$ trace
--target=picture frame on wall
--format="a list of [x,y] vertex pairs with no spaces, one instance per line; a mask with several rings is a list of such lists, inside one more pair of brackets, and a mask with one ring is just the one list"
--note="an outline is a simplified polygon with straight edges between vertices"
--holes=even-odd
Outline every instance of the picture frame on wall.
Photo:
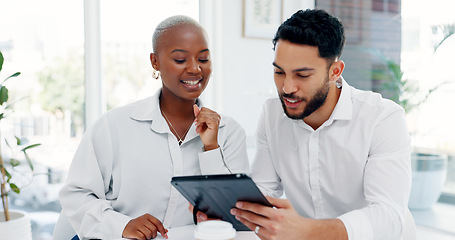
[[273,39],[275,33],[281,23],[282,17],[282,0],[244,0],[244,16],[243,37],[259,38],[268,39]]

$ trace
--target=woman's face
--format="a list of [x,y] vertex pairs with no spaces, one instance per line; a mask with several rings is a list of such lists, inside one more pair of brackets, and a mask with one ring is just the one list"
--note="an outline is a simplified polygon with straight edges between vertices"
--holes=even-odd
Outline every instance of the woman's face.
[[156,52],[151,54],[151,61],[155,69],[160,71],[163,85],[162,97],[172,96],[182,100],[194,100],[199,97],[207,85],[212,71],[211,67],[210,52],[208,48],[208,41],[204,31],[200,28],[192,25],[185,24],[168,29],[164,34],[158,45]]

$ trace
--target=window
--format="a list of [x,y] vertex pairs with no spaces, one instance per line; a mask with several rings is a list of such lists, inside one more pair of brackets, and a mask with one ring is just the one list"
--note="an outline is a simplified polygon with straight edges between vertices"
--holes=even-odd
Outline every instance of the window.
[[388,0],[388,12],[393,13],[400,13],[400,4],[399,0]]
[[[454,102],[455,80],[450,73],[452,58],[451,53],[455,52],[455,17],[451,11],[455,6],[452,1],[441,0],[417,2],[410,0],[371,0],[371,8],[364,8],[370,3],[363,1],[346,1],[352,3],[348,11],[343,0],[318,0],[316,7],[325,9],[339,18],[344,23],[347,40],[346,45],[342,58],[347,64],[343,75],[349,83],[359,88],[379,92],[385,97],[397,101],[401,101],[402,106],[407,110],[408,126],[410,130],[414,147],[424,151],[440,153],[449,155],[448,159],[447,176],[444,188],[445,193],[455,196],[455,142],[453,137],[455,133],[455,128],[451,120],[455,118],[455,111],[447,109],[447,103]],[[400,80],[407,80],[406,84]],[[403,100],[408,100],[407,105]]]
[[372,9],[375,11],[384,11],[384,0],[373,0],[372,5]]
[[152,51],[152,36],[156,25],[167,17],[178,14],[186,15],[198,20],[199,18],[199,5],[197,0],[174,0],[160,1],[158,5],[156,1],[140,0],[129,1],[116,0],[112,1],[101,1],[101,25],[102,75],[103,82],[106,94],[107,109],[123,105],[130,102],[152,95],[161,86],[161,82],[152,78],[152,68],[150,64],[149,55]]
[[[16,136],[23,138],[32,143],[42,143],[40,147],[34,149],[29,152],[35,163],[35,173],[39,173],[32,182],[33,186],[22,188],[23,194],[18,196],[12,195],[12,203],[23,204],[38,198],[34,203],[37,208],[46,206],[55,210],[59,210],[58,197],[58,191],[49,190],[57,187],[63,180],[75,150],[84,130],[84,90],[83,7],[82,2],[75,0],[63,1],[53,0],[33,1],[25,0],[2,2],[2,13],[0,17],[0,28],[3,32],[0,36],[0,47],[5,59],[2,74],[9,75],[15,72],[21,72],[21,75],[4,83],[9,87],[11,101],[17,101],[14,105],[14,112],[2,121],[2,135],[8,138]],[[3,147],[3,155],[9,154],[8,148]],[[22,185],[31,184],[23,180]]]
[[435,89],[422,104],[418,105],[417,109],[410,115],[410,126],[414,132],[414,144],[418,147],[448,155],[447,177],[444,189],[444,193],[455,195],[455,163],[454,159],[455,149],[455,142],[453,137],[455,133],[455,127],[450,119],[455,117],[455,111],[446,108],[448,103],[455,101],[454,95],[455,89],[455,79],[450,73],[453,52],[455,52],[455,17],[451,11],[455,6],[453,1],[436,0],[428,2],[403,1],[403,10],[402,14],[403,26],[402,70],[407,74],[407,79],[414,79],[420,89],[421,94],[426,95],[431,89]]
[[396,13],[400,13],[401,9],[399,0],[372,0],[372,9],[373,11],[382,12]]
[[[84,68],[84,1],[74,0],[63,1],[53,0],[34,1],[30,0],[17,0],[2,3],[2,14],[0,14],[0,48],[5,58],[1,80],[20,70],[20,76],[7,82],[11,100],[18,100],[14,108],[14,114],[2,120],[2,134],[27,138],[28,141],[43,145],[28,152],[35,163],[36,173],[47,173],[35,176],[29,187],[23,187],[20,195],[10,194],[10,204],[15,208],[34,213],[30,215],[33,225],[33,239],[49,239],[61,208],[58,201],[58,193],[63,182],[75,151],[85,130],[84,119],[84,105],[93,103],[85,103]],[[152,35],[156,25],[167,17],[178,14],[184,14],[199,20],[199,0],[179,0],[159,1],[137,0],[128,1],[110,0],[100,2],[102,73],[105,91],[98,94],[106,96],[108,109],[151,95],[161,86],[161,82],[151,78],[151,69],[149,55],[152,51]],[[41,228],[49,223],[51,227]],[[44,229],[41,233],[34,230]]]

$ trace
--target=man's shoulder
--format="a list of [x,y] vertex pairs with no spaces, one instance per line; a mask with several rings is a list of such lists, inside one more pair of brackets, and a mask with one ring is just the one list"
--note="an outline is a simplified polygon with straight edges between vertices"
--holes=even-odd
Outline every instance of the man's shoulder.
[[278,97],[274,97],[266,100],[263,105],[262,115],[262,119],[269,123],[267,124],[276,125],[280,125],[286,123],[292,123],[291,119],[287,117],[283,109],[282,103]]
[[403,108],[396,103],[389,99],[385,98],[380,94],[375,92],[356,89],[357,88],[353,88],[351,96],[352,98],[352,102],[354,107],[361,111],[365,111],[369,112],[373,114],[388,114],[392,112],[400,111],[404,111]]

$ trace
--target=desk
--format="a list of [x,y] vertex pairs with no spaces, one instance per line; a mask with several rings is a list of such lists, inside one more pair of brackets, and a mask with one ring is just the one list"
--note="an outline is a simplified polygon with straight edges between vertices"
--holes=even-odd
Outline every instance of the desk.
[[[172,228],[169,228],[168,237],[169,240],[189,240],[194,239],[193,235],[196,227],[195,225],[189,225],[185,226]],[[235,240],[258,240],[259,238],[251,231],[238,231]],[[158,236],[154,239],[164,239],[166,238],[162,237],[158,232]]]

